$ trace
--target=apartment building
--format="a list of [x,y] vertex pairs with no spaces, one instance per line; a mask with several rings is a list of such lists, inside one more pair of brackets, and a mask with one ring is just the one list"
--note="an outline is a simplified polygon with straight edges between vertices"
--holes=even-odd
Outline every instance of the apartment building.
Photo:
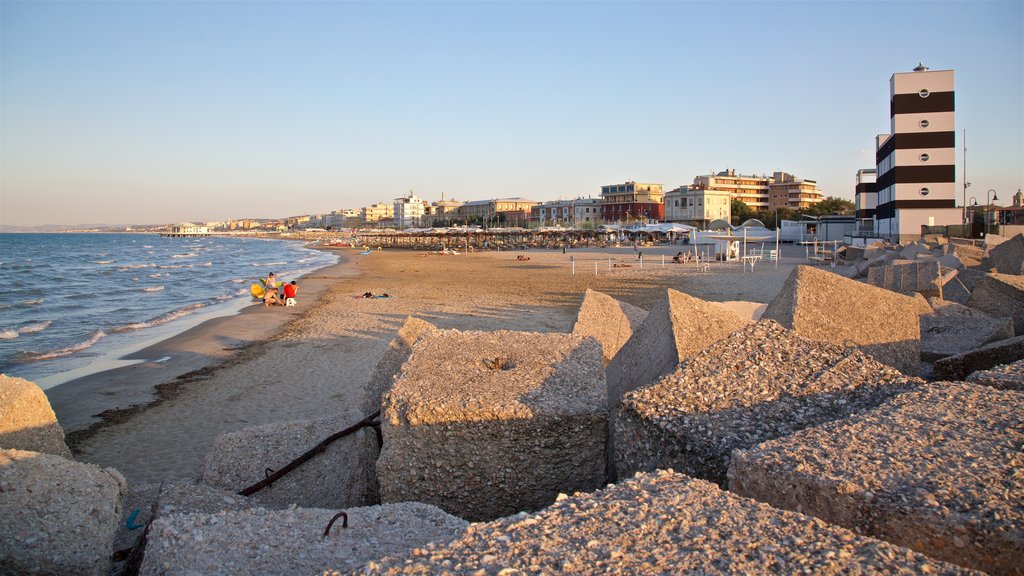
[[561,225],[577,227],[591,227],[601,224],[601,200],[597,198],[578,198],[569,200],[559,200],[547,202],[534,206],[531,211],[531,220],[543,226],[552,225]]
[[456,200],[445,199],[442,191],[441,199],[430,204],[426,209],[423,219],[423,226],[427,227],[438,226],[447,226],[454,220],[459,220],[458,208],[463,205],[463,202]]
[[470,201],[457,208],[457,212],[463,219],[479,219],[485,222],[489,220],[493,223],[500,220],[510,226],[525,226],[530,218],[532,208],[539,203],[531,200],[516,197],[487,200]]
[[664,220],[664,200],[663,185],[659,183],[641,183],[633,181],[629,181],[621,184],[601,186],[601,218],[604,222],[613,223],[627,223],[631,221],[648,219],[657,220]]
[[694,177],[693,184],[688,187],[692,190],[711,190],[729,193],[732,200],[741,201],[753,210],[773,210],[777,208],[805,209],[824,200],[822,192],[818,189],[816,181],[798,177],[786,172],[774,172],[772,176],[762,176],[737,174],[733,168],[718,173]]
[[393,201],[393,217],[395,225],[400,228],[417,226],[421,225],[427,203],[410,191],[408,195],[403,197],[398,198]]
[[874,221],[877,205],[877,188],[876,169],[862,169],[857,171],[855,182],[855,215],[858,231],[870,231],[874,229]]
[[875,216],[875,232],[894,241],[912,240],[920,237],[923,226],[955,225],[961,223],[961,212],[955,205],[955,123],[954,70],[931,71],[921,64],[910,72],[893,74],[890,80],[890,133],[876,136],[877,204]]
[[666,193],[664,199],[666,221],[683,223],[705,229],[709,223],[717,219],[721,219],[727,222],[731,221],[731,195],[729,191],[701,188],[692,188],[688,186],[681,186]]
[[375,224],[385,220],[388,226],[393,222],[394,212],[394,204],[390,203],[376,203],[362,209],[363,222],[367,224]]
[[775,172],[768,183],[769,203],[768,209],[787,208],[795,210],[800,210],[808,208],[823,201],[823,195],[817,186],[816,181],[797,177],[785,172]]

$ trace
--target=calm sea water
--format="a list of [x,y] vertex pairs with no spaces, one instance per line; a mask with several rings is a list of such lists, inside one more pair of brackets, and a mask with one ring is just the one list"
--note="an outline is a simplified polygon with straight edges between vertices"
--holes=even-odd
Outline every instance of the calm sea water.
[[209,316],[232,314],[251,302],[249,286],[272,271],[282,280],[290,281],[307,272],[337,262],[335,255],[305,248],[299,242],[228,237],[166,238],[149,234],[0,234],[0,281],[9,288],[0,296],[0,372],[32,380],[47,388],[87,372],[100,358],[110,358],[140,345],[175,335]]

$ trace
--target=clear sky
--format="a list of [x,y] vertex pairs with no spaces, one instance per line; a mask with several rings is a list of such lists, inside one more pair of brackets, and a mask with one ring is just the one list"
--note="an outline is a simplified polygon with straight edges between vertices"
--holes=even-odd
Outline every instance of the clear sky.
[[889,77],[918,65],[956,70],[958,206],[963,175],[962,138],[966,129],[969,197],[994,188],[1005,203],[1024,182],[1024,2],[245,2],[19,2],[0,0],[0,225],[157,223],[288,216],[387,202],[413,191],[425,200],[520,196],[539,201],[600,194],[600,186],[632,180],[663,183],[666,190],[690,183],[694,176],[728,168],[759,174],[782,170],[817,181],[825,194],[852,199],[855,170],[874,167],[874,136],[889,131]]

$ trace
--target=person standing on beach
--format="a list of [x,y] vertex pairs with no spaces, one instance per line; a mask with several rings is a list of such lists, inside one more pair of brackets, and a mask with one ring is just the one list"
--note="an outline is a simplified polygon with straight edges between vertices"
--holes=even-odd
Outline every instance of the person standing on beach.
[[275,304],[280,305],[284,304],[278,296],[277,291],[277,283],[275,275],[272,271],[265,281],[264,301],[265,307],[268,307]]

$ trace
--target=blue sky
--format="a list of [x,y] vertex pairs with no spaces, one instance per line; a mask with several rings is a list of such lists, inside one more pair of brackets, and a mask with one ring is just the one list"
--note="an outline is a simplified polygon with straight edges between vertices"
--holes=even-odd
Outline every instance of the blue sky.
[[[1006,200],[1024,183],[1024,1],[990,2],[13,2],[0,1],[0,224],[154,223],[287,216],[385,202],[413,191],[426,200],[520,196],[537,200],[600,195],[600,186],[632,180],[664,183],[666,190],[691,182],[694,176],[728,168],[759,174],[781,169],[817,181],[825,194],[851,198],[856,169],[873,167],[874,136],[888,131],[888,78],[922,62],[934,69],[956,69],[958,148],[966,129],[970,194],[993,188]],[[957,189],[962,189],[962,149],[958,154]]]

